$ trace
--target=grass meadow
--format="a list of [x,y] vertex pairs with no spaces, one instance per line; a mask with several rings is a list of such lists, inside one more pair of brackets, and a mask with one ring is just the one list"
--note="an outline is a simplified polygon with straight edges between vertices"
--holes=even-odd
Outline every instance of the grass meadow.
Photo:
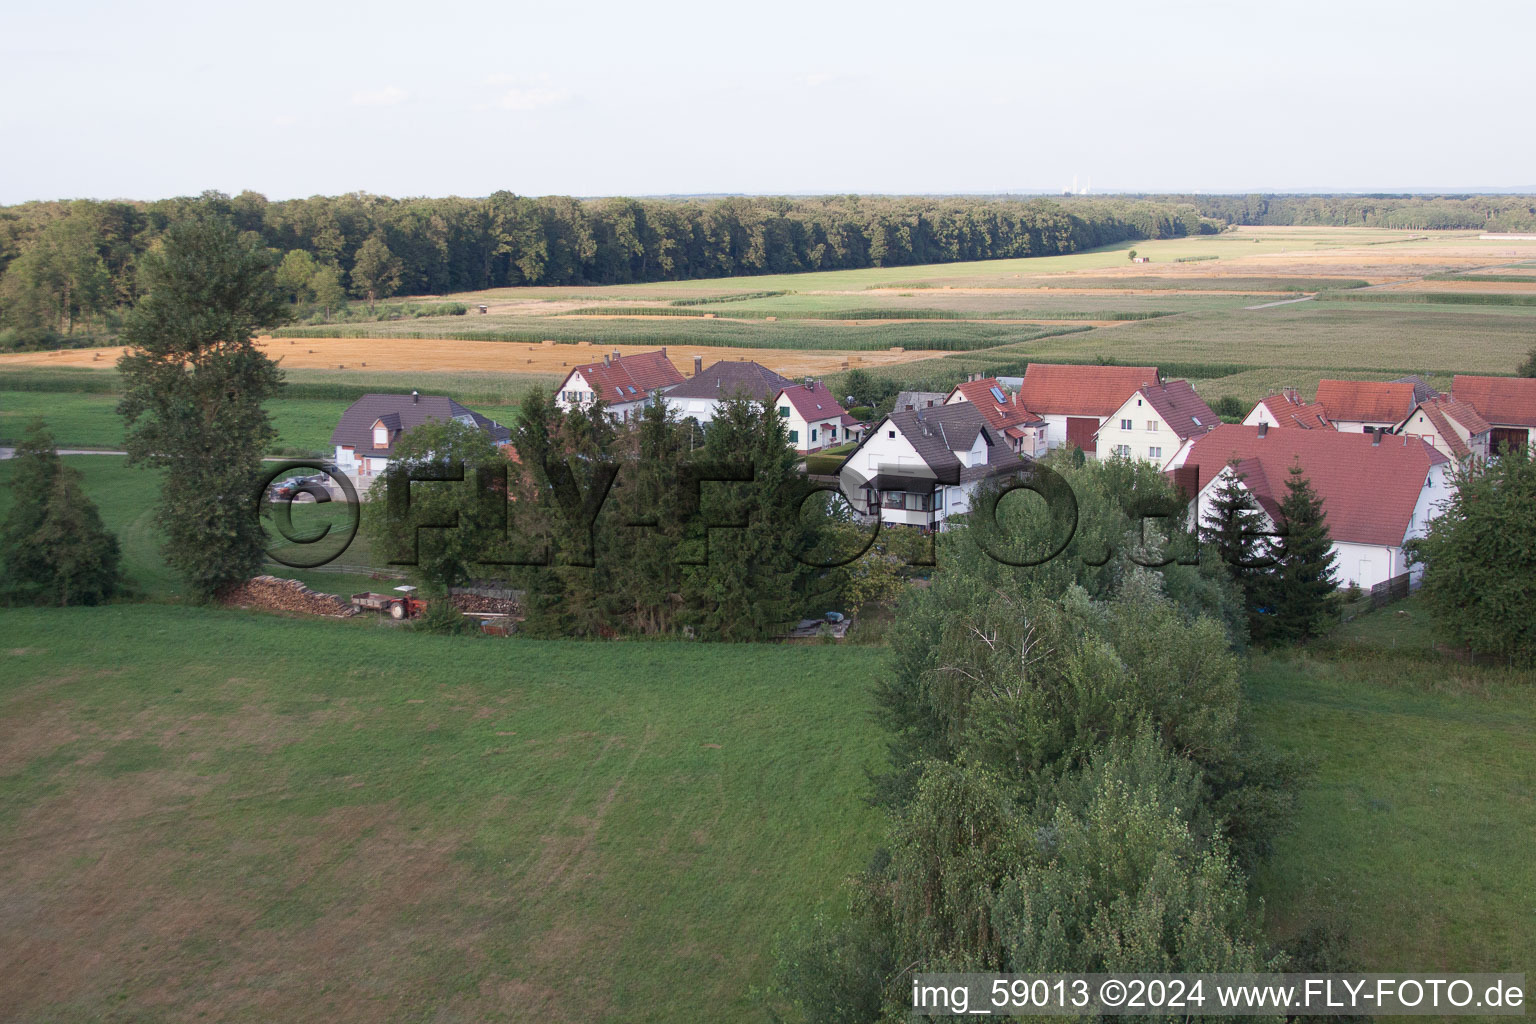
[[1249,678],[1261,727],[1272,742],[1313,758],[1316,777],[1303,795],[1298,823],[1256,879],[1271,933],[1282,942],[1313,922],[1330,921],[1347,926],[1364,969],[1380,971],[1522,971],[1536,945],[1536,861],[1529,856],[1530,838],[1536,831],[1536,674],[1505,669],[1467,666],[1435,649],[1432,620],[1417,598],[1357,618],[1342,628],[1336,640],[1319,648],[1254,658]]
[[864,803],[865,774],[882,749],[868,710],[879,652],[866,647],[611,644],[433,637],[368,621],[316,622],[185,607],[135,605],[96,609],[0,611],[7,647],[0,686],[0,956],[0,1017],[45,1022],[95,1019],[349,1021],[686,1021],[763,1019],[748,990],[765,979],[774,936],[816,906],[836,902],[840,879],[862,867],[878,839],[879,816]]

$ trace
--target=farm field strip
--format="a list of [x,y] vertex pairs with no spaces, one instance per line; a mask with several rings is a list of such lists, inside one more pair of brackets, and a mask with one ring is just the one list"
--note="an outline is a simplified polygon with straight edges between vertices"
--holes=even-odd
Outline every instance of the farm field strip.
[[[290,369],[373,371],[474,371],[510,374],[563,374],[569,367],[598,360],[615,349],[622,354],[655,349],[651,346],[612,344],[525,344],[495,341],[382,338],[259,338],[258,347]],[[881,365],[923,358],[924,352],[828,351],[800,352],[784,349],[732,349],[726,354],[721,347],[672,344],[661,338],[658,343],[667,346],[669,359],[682,371],[691,375],[694,355],[702,356],[706,364],[721,358],[755,359],[788,376],[837,372],[846,360],[853,365]],[[113,348],[68,350],[0,355],[0,371],[14,367],[73,367],[110,366],[124,350]]]

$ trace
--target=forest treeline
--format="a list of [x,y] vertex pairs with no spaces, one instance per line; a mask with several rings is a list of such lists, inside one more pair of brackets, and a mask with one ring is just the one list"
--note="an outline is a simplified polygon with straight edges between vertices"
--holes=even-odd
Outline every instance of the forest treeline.
[[1250,226],[1357,226],[1412,230],[1455,229],[1520,232],[1536,230],[1536,195],[1461,195],[1427,196],[1379,194],[1375,195],[1256,195],[1161,195],[1141,197],[1152,202],[1194,206],[1202,216],[1231,224]]
[[219,193],[149,202],[85,200],[29,203],[0,210],[0,327],[73,335],[80,331],[111,332],[117,314],[136,299],[136,262],[170,226],[201,211],[222,214],[243,231],[255,233],[283,264],[280,281],[294,300],[330,311],[350,298],[373,300],[395,294],[438,294],[516,285],[592,285],[1052,255],[1134,239],[1173,237],[1219,229],[1190,205],[1131,199],[1047,199],[864,197],[665,199],[523,197],[502,191],[485,198],[391,198],[361,193],[276,202],[249,191],[233,197]]

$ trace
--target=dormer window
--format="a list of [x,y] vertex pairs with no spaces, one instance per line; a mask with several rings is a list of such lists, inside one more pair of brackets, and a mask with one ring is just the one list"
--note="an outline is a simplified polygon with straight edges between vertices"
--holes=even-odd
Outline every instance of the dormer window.
[[376,422],[373,427],[373,444],[375,448],[387,448],[389,445],[389,429],[380,422]]

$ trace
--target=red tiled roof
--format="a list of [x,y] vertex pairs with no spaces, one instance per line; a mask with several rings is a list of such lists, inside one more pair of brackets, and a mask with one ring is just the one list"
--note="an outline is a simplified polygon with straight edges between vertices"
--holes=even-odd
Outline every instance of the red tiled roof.
[[659,388],[682,383],[684,378],[668,358],[664,349],[655,352],[639,353],[599,362],[580,365],[572,369],[572,373],[580,372],[601,401],[610,404],[640,400]]
[[1329,419],[1333,421],[1379,422],[1396,424],[1406,418],[1416,404],[1414,382],[1406,380],[1384,382],[1337,380],[1324,379],[1319,382],[1315,403],[1323,406]]
[[1260,437],[1260,428],[1225,424],[1193,442],[1184,465],[1198,467],[1197,490],[1203,488],[1235,458],[1247,472],[1245,483],[1272,516],[1277,513],[1291,466],[1298,461],[1323,502],[1331,535],[1337,541],[1394,546],[1402,545],[1430,468],[1449,460],[1420,439],[1399,435],[1385,435],[1377,446],[1371,433],[1340,433],[1335,431],[1270,429]]
[[1446,444],[1457,457],[1463,459],[1471,455],[1472,451],[1449,421],[1453,421],[1474,436],[1491,430],[1490,425],[1467,403],[1457,401],[1449,395],[1441,395],[1420,403],[1417,409],[1422,410]]
[[[977,407],[989,425],[1003,432],[1014,426],[1037,424],[1041,421],[1040,417],[1028,409],[1018,398],[1017,393],[1009,394],[995,377],[961,383],[950,392],[949,400],[957,393]],[[999,402],[994,391],[1003,394],[1005,401]]]
[[841,420],[847,413],[824,384],[817,382],[812,389],[802,384],[781,388],[780,394],[787,398],[800,416],[809,423],[835,418]]
[[1264,406],[1275,420],[1278,427],[1289,428],[1314,429],[1332,428],[1323,405],[1316,403],[1306,404],[1282,394],[1273,395],[1261,400],[1260,404]]
[[1098,365],[1032,364],[1027,365],[1018,400],[1027,408],[1038,414],[1106,417],[1113,413],[1140,387],[1159,383],[1157,367],[1137,367]]
[[1163,421],[1183,440],[1210,431],[1220,423],[1220,419],[1185,379],[1142,387],[1139,392],[1160,415]]
[[1465,375],[1454,375],[1451,392],[1456,401],[1472,405],[1486,422],[1493,425],[1536,427],[1536,378],[1513,378]]

